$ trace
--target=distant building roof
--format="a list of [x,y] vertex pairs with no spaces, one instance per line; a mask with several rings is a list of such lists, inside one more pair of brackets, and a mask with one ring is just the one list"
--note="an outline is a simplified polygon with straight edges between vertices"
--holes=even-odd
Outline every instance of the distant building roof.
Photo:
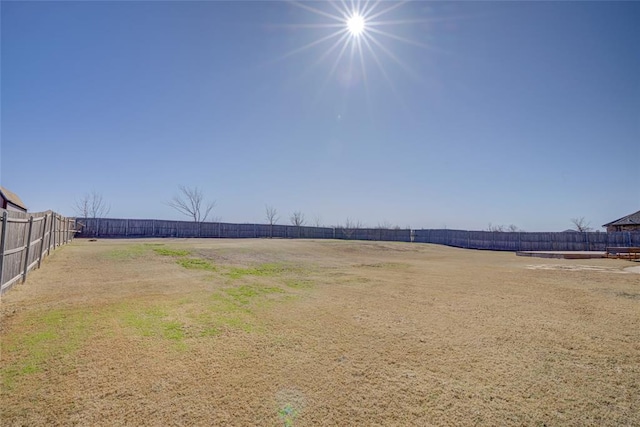
[[0,193],[4,199],[13,204],[25,210],[27,210],[26,206],[18,196],[14,193],[8,190],[4,187],[0,186]]
[[611,222],[603,225],[603,227],[613,226],[632,225],[640,225],[640,210],[634,213],[621,218]]

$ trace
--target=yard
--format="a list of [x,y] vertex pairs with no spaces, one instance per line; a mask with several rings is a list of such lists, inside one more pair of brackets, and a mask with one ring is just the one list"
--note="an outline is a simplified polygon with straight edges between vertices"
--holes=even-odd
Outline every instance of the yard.
[[248,239],[144,239],[138,240],[78,240],[55,251],[27,280],[2,297],[0,325],[2,385],[0,407],[2,425],[231,425],[236,426],[385,425],[520,425],[607,426],[640,425],[640,275],[622,270],[633,263],[612,259],[562,260],[517,257],[512,253],[465,250],[425,244],[333,241]]

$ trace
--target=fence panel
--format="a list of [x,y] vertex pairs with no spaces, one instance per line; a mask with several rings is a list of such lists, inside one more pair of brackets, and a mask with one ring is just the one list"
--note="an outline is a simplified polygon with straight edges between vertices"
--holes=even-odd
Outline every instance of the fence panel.
[[[299,238],[392,241],[429,243],[474,249],[513,251],[603,251],[609,246],[640,246],[640,232],[618,232],[612,233],[590,232],[509,232],[432,229],[411,230],[405,229],[338,228],[284,225],[219,223],[221,222],[199,223],[187,221],[150,220],[134,219],[85,219],[77,218],[78,223],[82,225],[80,237],[170,237],[245,238]],[[53,240],[51,247],[58,246],[69,233],[64,233],[64,220],[57,219],[52,226],[55,230],[49,240]]]
[[494,250],[519,251],[605,251],[608,246],[640,246],[640,232],[617,232],[613,233],[593,232],[584,233],[580,232],[499,232],[452,230],[414,230],[414,242],[440,244],[464,248]]
[[27,213],[11,211],[0,209],[0,294],[4,293],[20,280],[25,281],[29,271],[40,266],[42,259],[50,253],[56,247],[71,241],[75,232],[75,222],[50,211],[37,213]]

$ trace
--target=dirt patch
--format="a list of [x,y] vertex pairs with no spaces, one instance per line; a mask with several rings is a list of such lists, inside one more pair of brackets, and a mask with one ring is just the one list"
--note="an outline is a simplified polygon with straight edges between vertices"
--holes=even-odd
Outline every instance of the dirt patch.
[[3,425],[336,425],[639,425],[640,388],[640,283],[636,274],[618,274],[629,262],[617,260],[548,260],[537,264],[508,253],[463,250],[423,244],[293,240],[101,240],[94,242],[78,240],[56,251],[26,282],[3,296],[1,309],[2,375],[1,407]]
[[576,271],[594,271],[614,273],[623,273],[621,274],[632,273],[627,269],[622,269],[618,267],[614,267],[598,265],[583,265],[561,264],[535,264],[531,265],[527,265],[526,268],[536,270],[553,270]]

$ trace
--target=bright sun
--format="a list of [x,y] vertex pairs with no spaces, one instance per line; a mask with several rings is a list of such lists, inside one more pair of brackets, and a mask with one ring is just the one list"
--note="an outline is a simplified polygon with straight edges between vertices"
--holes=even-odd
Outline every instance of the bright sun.
[[365,28],[365,21],[364,17],[356,13],[351,16],[347,21],[347,28],[350,34],[356,37],[362,34]]

